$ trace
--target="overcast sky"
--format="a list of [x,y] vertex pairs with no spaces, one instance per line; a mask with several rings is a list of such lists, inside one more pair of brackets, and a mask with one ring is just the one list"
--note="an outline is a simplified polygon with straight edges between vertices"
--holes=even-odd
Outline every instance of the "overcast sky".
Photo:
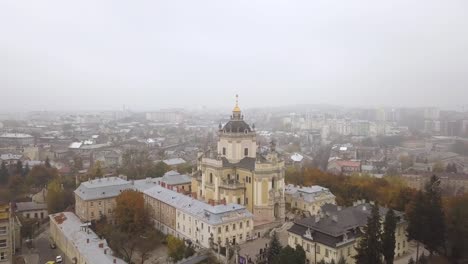
[[0,6],[0,110],[56,110],[119,109],[124,104],[133,109],[140,110],[174,107],[220,107],[233,105],[235,93],[239,93],[241,106],[248,107],[300,104],[328,104],[352,106],[422,106],[433,105],[452,109],[468,104],[468,0],[414,1],[403,0],[379,1],[286,0],[280,1],[225,0],[105,1],[35,1],[1,0]]

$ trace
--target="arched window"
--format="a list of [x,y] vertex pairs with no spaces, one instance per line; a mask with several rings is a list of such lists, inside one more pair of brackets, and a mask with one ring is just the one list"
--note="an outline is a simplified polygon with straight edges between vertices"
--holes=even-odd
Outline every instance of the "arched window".
[[272,178],[272,188],[275,188],[275,178]]
[[210,173],[210,183],[213,183],[213,175],[214,174]]
[[244,156],[248,156],[248,148],[244,148]]
[[223,147],[222,152],[222,153],[225,157],[226,153],[226,149],[227,148]]

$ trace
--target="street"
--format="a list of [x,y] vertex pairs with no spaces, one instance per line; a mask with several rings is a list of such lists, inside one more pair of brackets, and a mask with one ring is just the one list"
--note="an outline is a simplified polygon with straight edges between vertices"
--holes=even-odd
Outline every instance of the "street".
[[49,261],[55,261],[56,256],[61,255],[64,261],[63,263],[72,263],[59,248],[51,249],[49,242],[49,230],[47,227],[44,232],[43,232],[33,239],[33,246],[30,250],[26,245],[26,243],[23,243],[22,254],[26,263],[27,264],[43,264]]

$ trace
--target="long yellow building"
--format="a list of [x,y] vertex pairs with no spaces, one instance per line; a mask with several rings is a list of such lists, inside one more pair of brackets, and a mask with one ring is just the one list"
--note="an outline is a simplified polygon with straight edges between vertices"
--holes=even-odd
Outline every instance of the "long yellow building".
[[255,127],[247,124],[236,101],[230,120],[223,126],[219,125],[217,151],[208,151],[200,155],[198,161],[198,169],[192,180],[192,196],[212,204],[233,203],[244,205],[254,216],[255,225],[284,221],[285,213],[284,190],[284,176],[285,166],[272,145],[268,153],[262,155],[257,152],[257,147]]

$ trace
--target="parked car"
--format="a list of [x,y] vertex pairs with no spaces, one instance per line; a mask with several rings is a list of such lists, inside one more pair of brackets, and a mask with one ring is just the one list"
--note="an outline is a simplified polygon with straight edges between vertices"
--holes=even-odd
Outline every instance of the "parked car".
[[63,263],[63,260],[61,256],[59,255],[60,256],[56,256],[55,264],[56,263]]

